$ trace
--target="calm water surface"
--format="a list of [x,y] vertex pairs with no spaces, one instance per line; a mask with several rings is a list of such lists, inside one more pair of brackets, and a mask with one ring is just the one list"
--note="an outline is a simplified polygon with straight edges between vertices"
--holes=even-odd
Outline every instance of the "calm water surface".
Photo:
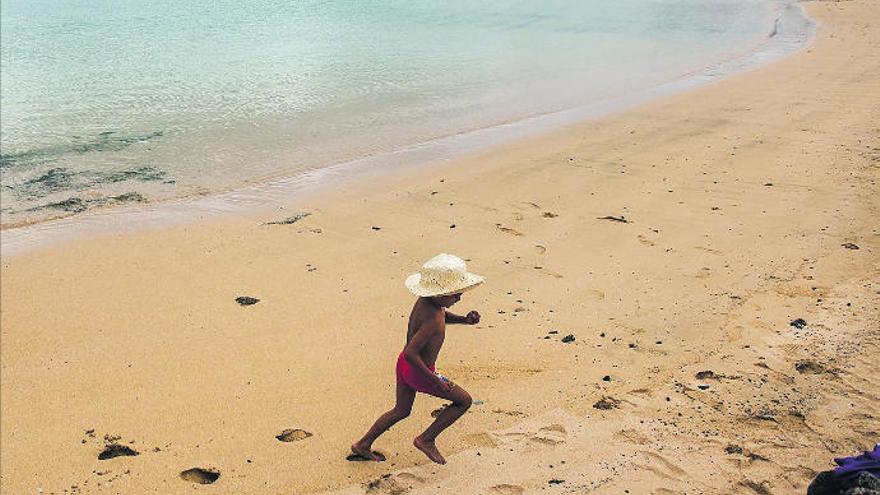
[[668,81],[755,48],[772,34],[781,2],[769,0],[633,0],[477,1],[377,0],[373,1],[201,0],[4,0],[0,6],[0,136],[2,183],[0,219],[7,226],[121,204],[215,192],[460,133],[586,104]]

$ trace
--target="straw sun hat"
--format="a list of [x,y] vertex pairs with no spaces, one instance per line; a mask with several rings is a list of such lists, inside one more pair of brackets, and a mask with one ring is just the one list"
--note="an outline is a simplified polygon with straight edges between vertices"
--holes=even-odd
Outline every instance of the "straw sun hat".
[[483,277],[468,272],[465,261],[456,256],[444,253],[436,256],[425,263],[418,272],[411,274],[405,281],[406,287],[414,294],[421,297],[441,296],[459,293],[473,289],[484,282]]

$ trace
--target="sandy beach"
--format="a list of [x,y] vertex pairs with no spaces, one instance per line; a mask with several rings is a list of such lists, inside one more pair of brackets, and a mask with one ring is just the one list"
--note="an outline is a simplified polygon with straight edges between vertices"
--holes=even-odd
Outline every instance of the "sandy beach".
[[[0,324],[0,488],[5,493],[459,494],[798,494],[837,457],[867,450],[880,440],[880,323],[880,84],[880,10],[876,1],[804,2],[805,10],[821,24],[810,48],[770,65],[628,111],[444,163],[433,163],[297,199],[274,214],[239,215],[187,225],[86,239],[3,258]],[[403,286],[404,278],[437,252],[456,253],[488,282],[467,295],[452,311],[479,310],[483,320],[476,326],[450,326],[437,367],[476,398],[473,408],[437,441],[450,463],[432,465],[410,443],[444,402],[419,395],[412,415],[374,445],[389,458],[384,463],[346,462],[349,447],[393,401],[395,360],[405,341],[406,319],[414,299]],[[180,475],[193,467],[220,474],[212,484],[199,484]],[[98,459],[111,443],[139,454]],[[257,305],[240,306],[239,296],[259,298]],[[302,212],[297,222],[273,224]],[[291,441],[275,438],[291,428]]]

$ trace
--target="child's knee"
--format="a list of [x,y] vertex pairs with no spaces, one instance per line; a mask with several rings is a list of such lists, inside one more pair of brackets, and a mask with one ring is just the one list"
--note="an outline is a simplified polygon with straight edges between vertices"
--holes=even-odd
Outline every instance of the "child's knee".
[[471,407],[473,400],[469,393],[461,389],[460,395],[456,401],[455,400],[455,405],[465,410],[469,409]]
[[406,409],[400,408],[396,408],[392,410],[392,414],[393,414],[395,419],[400,420],[407,418],[411,413],[411,408]]

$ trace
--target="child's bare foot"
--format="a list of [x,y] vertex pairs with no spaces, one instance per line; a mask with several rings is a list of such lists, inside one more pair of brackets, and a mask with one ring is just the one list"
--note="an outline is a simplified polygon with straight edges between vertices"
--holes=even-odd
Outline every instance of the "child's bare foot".
[[356,443],[351,445],[351,449],[352,453],[356,456],[364,459],[373,461],[380,462],[385,460],[384,456],[378,453],[371,450],[370,446],[366,446]]
[[425,454],[432,461],[439,464],[446,464],[446,460],[439,451],[433,441],[429,442],[421,439],[421,437],[416,437],[413,442],[414,446]]

